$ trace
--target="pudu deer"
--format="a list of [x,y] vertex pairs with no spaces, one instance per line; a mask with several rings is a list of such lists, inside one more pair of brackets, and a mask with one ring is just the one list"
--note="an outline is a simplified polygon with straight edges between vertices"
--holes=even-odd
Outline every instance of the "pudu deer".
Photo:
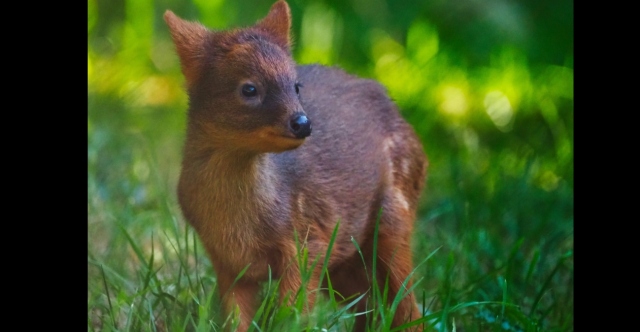
[[[335,227],[340,222],[328,260],[328,273],[334,289],[344,296],[371,293],[372,272],[376,274],[381,290],[387,281],[390,301],[412,283],[402,285],[413,269],[410,241],[419,197],[424,184],[427,163],[423,148],[413,129],[404,121],[383,87],[375,81],[354,77],[337,68],[318,65],[297,66],[291,55],[291,18],[288,4],[281,0],[273,5],[266,17],[249,27],[224,31],[213,31],[196,22],[184,21],[168,9],[164,15],[179,57],[189,99],[187,129],[178,192],[179,203],[185,218],[195,229],[212,262],[226,315],[239,308],[239,331],[248,330],[259,303],[257,297],[261,283],[271,277],[280,278],[279,293],[285,305],[302,285],[297,255],[296,235],[308,252],[309,262],[323,262]],[[395,327],[421,317],[414,294],[407,294],[398,305],[393,321]],[[311,306],[322,273],[321,264],[315,264],[307,288]],[[363,330],[368,322],[363,314],[356,321],[356,330]],[[365,296],[356,306],[357,311],[367,311],[367,300]],[[377,254],[374,258],[374,231],[377,227]],[[241,279],[235,278],[248,266]],[[360,253],[352,241],[357,241]],[[376,271],[371,271],[375,259]]]

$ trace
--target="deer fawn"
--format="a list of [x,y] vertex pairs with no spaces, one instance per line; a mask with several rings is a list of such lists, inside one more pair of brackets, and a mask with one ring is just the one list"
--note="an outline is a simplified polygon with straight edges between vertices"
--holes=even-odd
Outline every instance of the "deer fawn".
[[[189,97],[188,122],[178,193],[179,202],[184,216],[197,232],[212,262],[226,315],[239,308],[239,331],[248,330],[259,303],[257,297],[262,282],[272,276],[280,279],[279,293],[284,303],[302,286],[294,232],[306,248],[310,258],[319,257],[320,264],[312,267],[308,302],[313,306],[315,290],[320,287],[321,269],[336,224],[340,222],[328,263],[329,276],[334,288],[344,296],[371,292],[373,258],[377,259],[375,273],[382,288],[387,277],[390,302],[398,292],[405,291],[403,283],[413,269],[410,243],[419,195],[423,187],[427,163],[422,146],[414,131],[403,119],[381,85],[376,82],[351,76],[339,69],[318,65],[296,66],[291,55],[289,4],[281,0],[273,5],[266,17],[250,27],[225,31],[212,31],[197,23],[183,20],[167,9],[164,15],[177,50]],[[399,303],[392,325],[396,326],[421,317],[414,295],[410,294]],[[356,330],[364,330],[367,324],[366,315],[356,319]],[[374,230],[378,219],[377,257],[373,256]],[[366,296],[355,306],[360,313],[368,308]],[[367,270],[352,239],[357,242],[366,263]],[[245,272],[237,282],[236,277],[248,266]]]

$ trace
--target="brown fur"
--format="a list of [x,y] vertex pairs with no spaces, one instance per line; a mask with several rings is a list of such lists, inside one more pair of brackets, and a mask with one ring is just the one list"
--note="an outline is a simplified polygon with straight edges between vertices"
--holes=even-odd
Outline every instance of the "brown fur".
[[[350,76],[339,69],[316,65],[296,67],[290,55],[290,10],[285,1],[281,0],[273,5],[268,15],[252,27],[218,32],[210,31],[196,23],[184,21],[168,11],[164,14],[180,58],[189,96],[188,125],[178,195],[183,214],[197,232],[212,261],[226,314],[233,312],[235,306],[239,307],[241,332],[249,327],[258,303],[256,297],[260,282],[267,280],[270,268],[273,276],[280,278],[280,291],[283,301],[301,286],[294,231],[302,237],[311,257],[319,257],[322,263],[336,222],[342,222],[329,260],[329,268],[332,285],[345,296],[371,291],[362,261],[350,239],[355,239],[364,252],[367,268],[372,266],[374,224],[379,211],[383,209],[379,229],[377,271],[378,280],[389,278],[391,300],[413,268],[410,242],[418,199],[424,183],[427,162],[421,145],[413,130],[400,116],[396,107],[378,83]],[[287,126],[293,114],[306,114],[312,122],[312,135],[305,139],[296,139]],[[411,294],[401,302],[393,322],[393,326],[422,317]],[[258,92],[256,98],[244,98],[240,89],[245,82],[254,85]],[[320,263],[309,285],[311,296],[319,285]],[[359,316],[356,329],[363,330],[366,324],[366,316]],[[239,282],[232,284],[237,275],[250,263],[249,268]],[[295,82],[302,82],[299,97],[295,90]],[[358,306],[359,311],[366,310],[366,298]]]

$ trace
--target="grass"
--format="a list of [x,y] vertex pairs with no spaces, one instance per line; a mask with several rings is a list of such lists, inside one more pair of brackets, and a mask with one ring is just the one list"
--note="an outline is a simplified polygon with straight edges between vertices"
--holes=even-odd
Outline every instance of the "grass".
[[[415,293],[427,313],[421,320],[428,331],[573,331],[573,192],[570,184],[562,180],[553,191],[545,190],[531,181],[540,160],[530,155],[519,156],[522,166],[519,172],[504,172],[501,152],[489,152],[490,165],[481,175],[464,150],[428,150],[430,162],[429,178],[417,220],[413,242]],[[215,274],[193,230],[185,224],[177,204],[175,189],[180,160],[184,114],[171,109],[157,108],[130,112],[114,98],[90,96],[88,160],[88,303],[87,327],[91,331],[220,331],[236,323],[233,318],[221,315]],[[277,280],[270,280],[264,285],[262,302],[254,323],[254,331],[349,331],[359,313],[349,310],[360,298],[343,298],[333,291],[327,275],[328,296],[319,296],[317,304],[309,314],[303,314],[305,290],[299,291],[294,307],[280,306],[277,299]],[[394,308],[376,304],[371,310],[380,317],[372,331],[389,331]],[[375,303],[385,303],[386,289],[372,289]],[[309,259],[301,249],[300,259]]]

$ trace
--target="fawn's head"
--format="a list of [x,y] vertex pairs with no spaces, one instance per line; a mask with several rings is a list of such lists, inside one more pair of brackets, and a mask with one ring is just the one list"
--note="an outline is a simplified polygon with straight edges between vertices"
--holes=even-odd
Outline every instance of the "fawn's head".
[[189,130],[199,130],[206,142],[199,142],[209,147],[258,152],[280,152],[298,147],[311,132],[311,124],[300,103],[299,96],[300,84],[297,80],[295,65],[290,53],[290,9],[285,1],[281,0],[273,5],[266,17],[250,27],[225,31],[212,31],[197,23],[183,20],[170,11],[166,11],[164,18],[168,25],[180,59],[182,71],[185,77],[189,96]]

